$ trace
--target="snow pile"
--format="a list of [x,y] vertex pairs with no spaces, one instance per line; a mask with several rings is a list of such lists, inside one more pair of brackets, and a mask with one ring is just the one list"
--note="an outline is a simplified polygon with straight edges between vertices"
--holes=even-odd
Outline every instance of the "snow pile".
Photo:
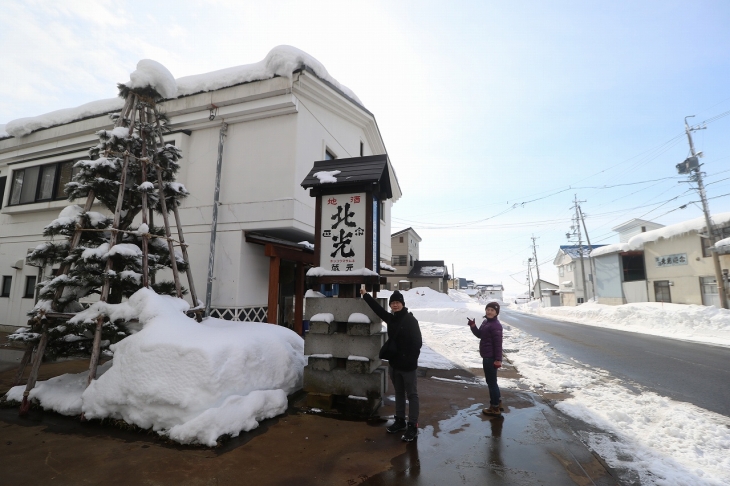
[[[270,79],[279,76],[291,79],[294,72],[306,66],[312,70],[319,78],[329,83],[358,104],[363,104],[352,91],[332,77],[321,63],[310,55],[292,46],[281,45],[272,49],[261,62],[224,69],[208,73],[183,77],[176,80],[162,64],[148,59],[139,62],[136,70],[130,76],[130,80],[126,85],[131,88],[153,85],[164,98],[173,98],[216,90],[248,82]],[[5,126],[0,125],[0,138],[4,137],[3,133],[16,137],[25,136],[36,130],[64,124],[83,119],[119,111],[125,102],[120,98],[112,98],[89,103],[73,108],[59,110],[35,117],[23,118],[11,121]]]
[[319,313],[317,314],[316,314],[310,318],[310,322],[323,322],[330,323],[334,321],[334,315],[330,313]]
[[145,88],[149,87],[153,89],[164,98],[173,98],[177,96],[178,89],[175,79],[167,68],[158,62],[150,59],[143,59],[138,62],[136,70],[130,74],[130,81],[124,84],[131,89]]
[[643,333],[677,339],[724,345],[730,345],[730,310],[720,309],[713,306],[690,305],[652,302],[627,304],[616,306],[605,305],[591,302],[575,307],[549,307],[543,308],[528,304],[519,305],[512,308],[517,311],[535,314],[555,319],[626,331]]
[[7,131],[6,128],[6,124],[0,124],[0,139],[10,137],[10,135]]
[[338,178],[334,177],[342,172],[338,170],[334,170],[332,171],[319,171],[313,174],[313,177],[317,178],[321,184],[330,183],[336,183]]
[[[144,428],[150,428],[181,443],[199,443],[214,447],[219,436],[226,434],[234,436],[257,427],[260,420],[281,414],[287,409],[287,395],[301,387],[305,359],[303,355],[303,340],[293,332],[280,326],[260,323],[244,323],[207,318],[200,325],[182,313],[189,306],[184,300],[158,295],[148,289],[141,289],[126,303],[115,305],[98,303],[75,318],[88,319],[111,307],[127,318],[136,317],[144,325],[143,329],[113,346],[114,354],[113,365],[84,391],[79,380],[85,381],[86,373],[73,376],[66,375],[38,384],[30,396],[39,400],[42,406],[64,414],[77,415],[83,411],[88,419],[117,418]],[[10,390],[6,398],[14,400],[22,399],[24,385]]]
[[363,323],[367,324],[371,323],[371,321],[369,317],[364,314],[360,313],[352,313],[348,318],[348,322],[351,323]]
[[730,247],[730,238],[725,238],[715,243],[717,244],[713,245],[717,248],[724,247]]

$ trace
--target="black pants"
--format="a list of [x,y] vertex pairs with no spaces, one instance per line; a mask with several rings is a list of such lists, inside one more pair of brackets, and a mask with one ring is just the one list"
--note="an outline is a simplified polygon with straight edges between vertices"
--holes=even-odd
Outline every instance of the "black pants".
[[408,421],[414,423],[418,423],[419,413],[419,401],[417,389],[417,370],[405,371],[397,370],[389,365],[389,374],[395,390],[396,406],[396,410],[395,417],[405,418],[406,396],[409,403],[409,408]]

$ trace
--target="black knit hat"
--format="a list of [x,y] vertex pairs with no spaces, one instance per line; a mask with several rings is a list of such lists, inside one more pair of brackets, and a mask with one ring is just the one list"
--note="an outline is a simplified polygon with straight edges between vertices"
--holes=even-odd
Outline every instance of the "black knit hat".
[[404,306],[406,305],[405,304],[403,296],[397,289],[396,292],[395,290],[391,296],[390,295],[389,304],[390,304],[395,301],[401,302],[400,303]]
[[486,308],[493,308],[496,312],[497,315],[499,315],[500,309],[500,305],[496,302],[489,302],[486,306]]

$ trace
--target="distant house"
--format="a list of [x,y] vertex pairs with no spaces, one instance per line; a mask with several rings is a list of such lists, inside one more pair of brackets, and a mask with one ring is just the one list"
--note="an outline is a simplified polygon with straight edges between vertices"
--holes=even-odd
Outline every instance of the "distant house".
[[488,284],[484,285],[477,285],[476,288],[480,290],[480,297],[481,297],[487,300],[492,300],[503,301],[503,297],[504,287],[500,284]]
[[391,247],[392,255],[390,264],[395,270],[394,272],[386,275],[387,281],[386,287],[390,290],[398,289],[402,288],[400,282],[406,279],[414,267],[415,263],[419,258],[419,244],[423,239],[410,227],[391,234]]
[[412,288],[419,287],[428,287],[439,292],[448,293],[448,280],[451,278],[448,272],[448,268],[442,260],[437,261],[416,261],[412,270],[408,275],[408,279],[412,284]]
[[[647,301],[719,306],[718,288],[708,240],[702,234],[705,230],[704,216],[691,220],[635,234],[628,241],[603,247],[591,253],[596,265],[598,302],[608,304],[618,304]],[[721,238],[730,237],[730,212],[714,215],[713,220],[716,231]],[[720,255],[721,268],[730,269],[730,255]]]
[[533,298],[538,298],[541,300],[543,307],[553,307],[560,306],[561,302],[559,290],[559,285],[551,283],[541,279],[539,279],[539,287],[537,280],[534,284],[532,291]]
[[[577,245],[561,245],[559,250],[554,260],[554,265],[558,267],[559,279],[560,279],[559,290],[561,297],[561,305],[568,306],[574,306],[583,303],[594,296],[592,285],[593,274],[591,262],[589,256],[591,251],[604,245],[582,245],[582,259],[581,256],[581,247]],[[585,286],[589,288],[584,288],[584,281],[585,281]]]

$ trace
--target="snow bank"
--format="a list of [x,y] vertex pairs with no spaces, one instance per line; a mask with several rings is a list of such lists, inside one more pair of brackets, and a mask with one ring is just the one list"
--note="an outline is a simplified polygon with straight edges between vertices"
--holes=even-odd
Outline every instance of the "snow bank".
[[[292,78],[294,72],[307,66],[321,79],[331,84],[357,103],[363,105],[355,93],[332,77],[321,63],[309,54],[291,46],[281,45],[272,49],[262,61],[256,63],[233,67],[207,73],[173,79],[168,70],[158,62],[147,59],[139,62],[136,70],[130,76],[128,87],[141,87],[151,84],[166,98],[173,98],[221,89],[243,83],[268,79],[278,76]],[[13,120],[4,126],[0,125],[0,139],[4,133],[15,137],[25,136],[36,130],[64,124],[90,117],[116,112],[123,107],[124,101],[119,97],[89,103],[73,108],[59,110],[38,116]]]
[[653,302],[628,304],[616,306],[605,305],[591,302],[575,307],[553,307],[541,308],[534,305],[519,305],[511,308],[517,311],[545,316],[555,319],[633,332],[643,333],[677,339],[724,345],[730,345],[730,310],[707,306],[661,303]]
[[[200,443],[213,447],[218,437],[225,434],[236,436],[241,432],[255,428],[260,420],[281,414],[287,409],[287,395],[301,387],[305,359],[303,355],[303,340],[293,332],[280,326],[260,323],[235,322],[209,318],[199,324],[182,313],[188,304],[180,299],[158,295],[148,289],[142,289],[133,295],[128,302],[118,305],[117,314],[137,317],[144,326],[142,330],[114,345],[114,364],[84,391],[77,380],[85,380],[86,373],[74,376],[65,375],[37,385],[42,391],[44,387],[66,387],[67,397],[63,403],[52,403],[38,394],[42,406],[74,416],[83,410],[87,418],[117,418],[144,428],[150,428],[181,443]],[[75,318],[80,319],[90,318],[102,310],[100,302]],[[21,398],[24,387],[14,387],[8,395],[20,393]]]

